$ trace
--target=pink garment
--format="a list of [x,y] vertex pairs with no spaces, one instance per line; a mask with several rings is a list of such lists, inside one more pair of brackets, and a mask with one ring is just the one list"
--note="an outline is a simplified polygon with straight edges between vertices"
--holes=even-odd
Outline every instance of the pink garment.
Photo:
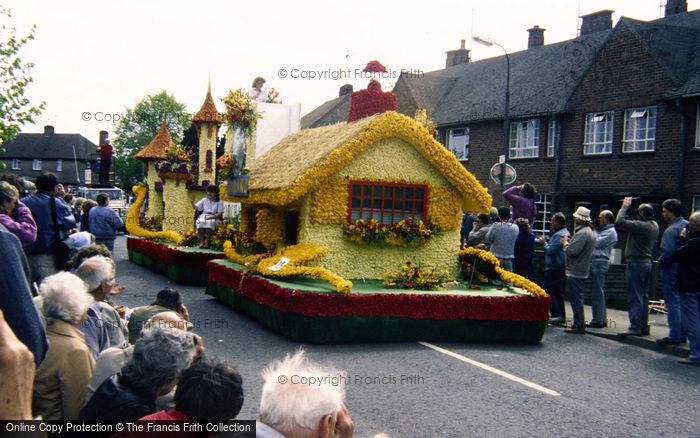
[[37,237],[37,226],[28,207],[21,202],[18,201],[14,212],[15,218],[13,219],[10,215],[0,213],[0,223],[8,229],[12,233],[18,237],[23,247],[29,246],[30,244],[34,243]]

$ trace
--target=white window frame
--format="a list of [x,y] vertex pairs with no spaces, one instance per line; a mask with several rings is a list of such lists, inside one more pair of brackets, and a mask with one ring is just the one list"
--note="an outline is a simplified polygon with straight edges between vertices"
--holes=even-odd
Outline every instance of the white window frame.
[[33,159],[32,164],[32,170],[35,171],[41,171],[42,169],[42,160],[40,159]]
[[554,157],[556,147],[559,141],[559,125],[558,121],[554,118],[550,118],[548,124],[547,150],[546,155],[548,157]]
[[549,223],[552,213],[552,195],[545,193],[538,193],[536,196],[537,216],[535,218],[535,222],[531,228],[533,233],[537,236],[543,235],[548,236],[550,232],[550,223]]
[[655,136],[656,130],[657,110],[656,106],[648,106],[650,107],[631,108],[624,111],[624,123],[622,147],[622,152],[627,153],[650,152],[655,150]]
[[607,111],[608,112],[587,113],[585,117],[583,155],[595,155],[612,154],[612,149],[613,138],[614,116],[613,111]]
[[61,159],[57,159],[56,162],[56,172],[61,172],[63,171],[62,166],[62,161]]
[[468,127],[461,128],[449,129],[447,135],[447,148],[461,161],[467,161],[469,158],[470,132],[470,128]]
[[12,170],[21,170],[21,160],[19,159],[13,159],[12,162]]
[[536,158],[539,156],[540,136],[540,119],[530,119],[528,120],[510,122],[509,149],[508,154],[510,158],[514,159],[525,158]]

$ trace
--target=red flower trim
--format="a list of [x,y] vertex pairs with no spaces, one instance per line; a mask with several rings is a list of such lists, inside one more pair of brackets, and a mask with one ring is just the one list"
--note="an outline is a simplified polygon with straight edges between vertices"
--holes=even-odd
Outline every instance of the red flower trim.
[[365,89],[352,93],[348,122],[350,122],[375,114],[379,114],[388,111],[397,109],[397,98],[395,94],[388,92],[377,91]]
[[216,263],[208,263],[209,281],[221,286],[229,288],[261,305],[267,306],[283,312],[296,313],[306,316],[372,316],[401,317],[417,319],[460,319],[483,320],[543,321],[548,319],[549,299],[529,296],[505,297],[486,297],[443,295],[421,295],[408,293],[398,294],[348,294],[301,292],[280,287],[258,276],[246,275],[241,279],[242,274],[238,270]]
[[140,253],[150,258],[168,265],[173,265],[184,269],[195,268],[206,269],[208,261],[216,259],[221,259],[226,258],[224,254],[209,253],[201,252],[181,251],[174,247],[143,239],[130,238],[127,239],[127,250]]

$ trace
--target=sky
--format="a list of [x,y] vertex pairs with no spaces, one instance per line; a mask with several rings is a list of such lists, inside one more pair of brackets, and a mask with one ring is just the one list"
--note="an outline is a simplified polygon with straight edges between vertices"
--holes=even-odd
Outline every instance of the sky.
[[[33,125],[24,126],[23,132],[41,132],[44,125],[53,125],[58,133],[80,133],[97,144],[99,130],[113,132],[120,117],[145,96],[165,90],[196,113],[204,99],[209,80],[218,109],[224,110],[220,99],[231,88],[249,88],[257,75],[266,78],[266,88],[275,87],[284,103],[301,103],[301,115],[338,96],[339,87],[349,82],[357,90],[366,87],[368,79],[360,73],[368,61],[377,59],[389,69],[388,77],[381,81],[385,90],[390,89],[401,71],[427,72],[445,68],[446,51],[459,48],[460,40],[466,40],[473,61],[503,55],[500,48],[482,46],[470,41],[473,35],[487,36],[511,53],[527,49],[528,29],[536,25],[545,28],[545,44],[576,38],[580,16],[605,9],[614,10],[613,25],[623,16],[649,21],[663,16],[661,0],[442,0],[427,1],[361,0],[234,1],[90,0],[0,0],[0,5],[12,11],[10,22],[21,36],[36,24],[36,38],[21,50],[21,59],[35,63],[27,96],[34,102],[46,101],[46,109]],[[688,0],[688,10],[700,9],[700,0]]]

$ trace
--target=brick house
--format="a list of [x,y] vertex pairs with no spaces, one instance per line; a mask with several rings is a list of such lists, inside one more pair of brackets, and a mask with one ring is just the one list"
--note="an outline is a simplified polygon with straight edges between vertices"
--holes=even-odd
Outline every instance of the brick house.
[[[11,173],[33,181],[42,172],[51,172],[57,175],[60,182],[66,186],[77,186],[86,184],[86,177],[90,176],[92,172],[88,172],[94,162],[99,161],[99,155],[96,144],[79,134],[67,134],[55,133],[54,126],[44,126],[44,133],[21,133],[11,142],[3,145],[5,151],[0,154],[0,159],[6,165],[0,172],[5,173]],[[100,138],[105,138],[107,134],[106,130],[100,133]]]

